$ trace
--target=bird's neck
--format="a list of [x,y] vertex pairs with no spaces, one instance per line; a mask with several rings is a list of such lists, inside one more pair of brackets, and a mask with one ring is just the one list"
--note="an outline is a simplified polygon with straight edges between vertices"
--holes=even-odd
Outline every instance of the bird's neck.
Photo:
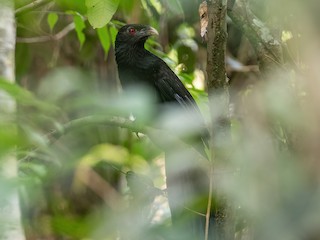
[[144,48],[144,43],[139,43],[134,45],[122,44],[116,45],[115,52],[117,62],[120,63],[129,65],[133,64],[135,65],[139,63],[139,61],[143,60],[151,54],[151,53]]

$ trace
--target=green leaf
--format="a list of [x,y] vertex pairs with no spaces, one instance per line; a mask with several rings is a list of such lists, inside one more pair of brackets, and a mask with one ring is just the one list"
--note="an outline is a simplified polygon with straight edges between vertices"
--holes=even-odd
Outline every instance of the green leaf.
[[132,12],[135,5],[136,1],[120,1],[119,7],[127,13],[128,13]]
[[[86,12],[85,0],[54,0],[55,4],[60,10],[65,11],[71,10],[77,12],[81,14],[85,14]],[[30,0],[29,1],[30,3]]]
[[[2,121],[0,123],[0,140],[1,138],[0,145],[0,160],[3,154],[11,150],[22,142],[17,133],[17,127],[16,123],[12,122],[6,123]],[[1,163],[1,159],[0,161]]]
[[118,31],[114,24],[112,24],[109,29],[110,34],[111,36],[111,40],[114,47],[115,45],[116,36],[118,32]]
[[73,20],[75,24],[75,30],[77,34],[78,39],[80,43],[80,47],[81,49],[84,43],[86,38],[84,33],[83,32],[83,31],[85,28],[86,27],[83,19],[80,15],[75,14]]
[[76,217],[72,217],[63,215],[57,215],[57,214],[52,216],[52,225],[53,229],[57,234],[66,235],[71,238],[74,239],[90,239],[88,238],[84,238],[84,236],[88,236],[93,230],[96,225],[92,224],[92,222],[91,218],[85,219],[86,218]]
[[58,15],[55,13],[49,13],[47,17],[47,21],[51,31],[52,31],[58,20]]
[[119,0],[86,0],[87,12],[89,22],[92,26],[94,28],[100,28],[104,26],[109,22],[116,11],[118,7],[119,3]]
[[103,28],[98,28],[97,31],[98,36],[103,48],[106,55],[107,55],[110,48],[111,42],[110,37],[108,31],[106,27],[101,27]]

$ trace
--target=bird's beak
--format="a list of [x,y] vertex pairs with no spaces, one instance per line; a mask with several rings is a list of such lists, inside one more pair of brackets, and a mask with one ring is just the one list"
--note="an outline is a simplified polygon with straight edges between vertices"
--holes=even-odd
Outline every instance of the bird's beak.
[[154,35],[158,36],[159,35],[158,31],[154,28],[152,27],[148,27],[146,30],[146,32],[149,36]]

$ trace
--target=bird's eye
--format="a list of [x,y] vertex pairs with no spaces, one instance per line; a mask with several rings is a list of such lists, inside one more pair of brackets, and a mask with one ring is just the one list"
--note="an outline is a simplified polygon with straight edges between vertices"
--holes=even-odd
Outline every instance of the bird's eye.
[[136,33],[136,29],[135,28],[131,28],[128,30],[131,35],[132,33],[132,35]]

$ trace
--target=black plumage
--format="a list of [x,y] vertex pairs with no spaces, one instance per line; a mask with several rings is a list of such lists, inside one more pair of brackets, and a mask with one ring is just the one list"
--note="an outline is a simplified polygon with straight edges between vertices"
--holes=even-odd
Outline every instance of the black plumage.
[[118,32],[115,43],[116,59],[118,66],[119,78],[124,89],[129,88],[132,86],[143,85],[154,91],[159,102],[173,105],[174,104],[185,109],[193,120],[195,122],[202,128],[199,135],[202,142],[202,146],[196,148],[200,153],[206,157],[205,148],[209,146],[207,141],[209,134],[205,126],[204,120],[196,103],[192,96],[180,80],[162,59],[156,56],[144,48],[144,45],[148,37],[152,35],[158,35],[158,33],[153,27],[138,24],[124,25]]
[[178,102],[183,105],[186,104],[196,107],[194,99],[178,78],[162,59],[161,59],[145,49],[144,44],[149,36],[158,34],[156,30],[148,26],[140,25],[126,25],[120,29],[116,39],[116,59],[119,71],[119,75],[121,82],[125,87],[131,84],[145,84],[155,89],[158,94],[159,101],[164,102]]
[[[189,117],[200,126],[201,131],[193,138],[196,139],[194,146],[202,155],[206,157],[205,149],[207,146],[208,131],[205,126],[204,120],[196,103],[192,96],[180,80],[162,59],[143,48],[147,38],[153,35],[158,35],[157,31],[152,27],[138,24],[124,25],[119,31],[116,38],[115,47],[116,60],[118,67],[120,82],[125,90],[131,86],[137,87],[139,85],[147,86],[157,97],[157,101],[163,104],[173,105],[181,110],[186,112]],[[188,159],[180,159],[177,161],[168,153],[166,153],[166,171],[168,194],[169,202],[172,214],[173,222],[179,224],[179,219],[186,217],[189,213],[186,207],[192,197],[197,197],[199,194],[204,195],[208,189],[208,179],[205,173],[200,169],[187,169],[179,172],[174,169],[178,165],[188,165]],[[186,229],[192,228],[196,229],[193,235],[187,235],[193,239],[199,239],[203,236],[205,220],[203,216],[198,216],[194,213],[191,213],[193,219],[189,222],[189,226],[185,226]],[[194,166],[198,163],[192,159],[189,163]],[[173,206],[178,207],[173,210]],[[203,214],[206,208],[202,211]]]

